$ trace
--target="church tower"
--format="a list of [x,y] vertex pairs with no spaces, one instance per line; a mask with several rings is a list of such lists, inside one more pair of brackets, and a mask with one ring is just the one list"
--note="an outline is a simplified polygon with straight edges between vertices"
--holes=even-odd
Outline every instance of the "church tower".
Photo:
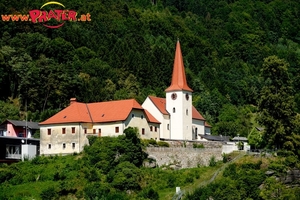
[[171,85],[165,90],[166,94],[166,108],[170,115],[170,122],[169,126],[170,132],[170,139],[187,140],[192,140],[192,90],[187,84],[182,54],[179,40],[178,39],[176,46],[175,56],[172,77]]

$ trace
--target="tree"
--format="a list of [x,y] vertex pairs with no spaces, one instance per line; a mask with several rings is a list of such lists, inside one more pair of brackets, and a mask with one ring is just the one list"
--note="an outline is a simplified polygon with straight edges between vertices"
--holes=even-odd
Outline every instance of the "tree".
[[289,64],[283,59],[280,59],[276,56],[270,56],[265,59],[261,71],[261,75],[264,80],[264,86],[263,86],[258,104],[260,115],[258,118],[259,123],[265,126],[265,131],[263,137],[264,141],[266,141],[268,146],[278,148],[282,148],[284,143],[287,139],[287,137],[291,136],[294,128],[294,120],[296,115],[295,110],[295,103],[293,94],[292,83],[288,73],[288,68]]
[[262,138],[262,134],[254,128],[253,128],[249,134],[248,137],[249,145],[254,146],[255,150],[257,148],[261,148],[260,147],[263,141]]
[[143,151],[141,142],[136,128],[129,127],[124,130],[124,134],[117,137],[102,137],[94,138],[90,139],[90,146],[86,146],[84,150],[85,150],[85,157],[89,162],[92,165],[100,169],[105,173],[109,172],[112,169],[120,163],[128,161],[137,167],[142,166],[144,160],[148,155]]

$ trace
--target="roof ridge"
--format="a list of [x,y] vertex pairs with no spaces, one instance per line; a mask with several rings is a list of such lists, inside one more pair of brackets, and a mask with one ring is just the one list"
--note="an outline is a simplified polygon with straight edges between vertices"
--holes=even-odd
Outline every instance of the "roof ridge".
[[92,117],[87,103],[85,103],[86,107],[88,111],[89,116],[92,122],[92,124],[93,122],[94,124],[93,119]]

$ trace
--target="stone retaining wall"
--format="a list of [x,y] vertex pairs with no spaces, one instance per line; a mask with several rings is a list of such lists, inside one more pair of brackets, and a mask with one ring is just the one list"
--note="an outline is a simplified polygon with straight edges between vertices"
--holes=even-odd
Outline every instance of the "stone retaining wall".
[[147,147],[146,151],[148,152],[149,158],[156,160],[156,165],[160,166],[159,167],[164,165],[168,166],[172,166],[174,168],[191,168],[201,166],[208,166],[209,164],[210,159],[214,156],[216,160],[216,161],[221,160],[222,160],[222,144],[221,147],[217,148],[198,148],[170,147]]
[[165,140],[161,140],[170,144],[170,147],[186,147],[193,148],[193,144],[203,144],[205,148],[222,148],[223,142],[215,141],[204,141],[188,140],[184,141],[180,140],[169,140],[163,139]]

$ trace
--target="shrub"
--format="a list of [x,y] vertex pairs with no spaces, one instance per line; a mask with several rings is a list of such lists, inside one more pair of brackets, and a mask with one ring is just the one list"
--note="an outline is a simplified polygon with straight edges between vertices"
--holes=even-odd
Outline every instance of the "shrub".
[[156,140],[155,140],[151,138],[149,141],[149,144],[154,145],[154,146],[157,145],[157,144]]
[[214,167],[212,166],[216,166],[217,162],[216,161],[215,156],[212,156],[209,161],[209,166]]
[[97,139],[97,136],[88,136],[87,138],[89,142],[89,145],[92,146]]
[[190,174],[187,176],[186,177],[184,181],[186,183],[193,183],[194,181],[193,175],[191,174]]
[[205,148],[203,144],[201,144],[193,143],[193,148]]
[[176,177],[175,176],[170,174],[167,178],[167,184],[168,188],[172,188],[176,186],[175,185]]
[[227,163],[228,161],[228,156],[229,158],[228,154],[223,153],[222,155],[223,161],[223,163]]
[[48,188],[42,191],[40,195],[41,199],[45,200],[49,200],[56,199],[59,197],[59,193],[58,189],[52,186],[53,187],[48,187]]
[[85,199],[102,199],[100,198],[105,197],[110,193],[110,189],[106,185],[102,185],[98,182],[93,182],[91,183],[86,185],[86,187],[84,189],[84,195]]
[[147,147],[148,146],[150,145],[157,146],[157,141],[152,138],[150,139],[144,139],[141,141],[143,145]]
[[295,167],[298,161],[297,157],[295,156],[289,155],[291,156],[286,157],[285,162],[284,160],[285,165],[289,166],[290,167]]
[[159,141],[157,142],[158,146],[165,147],[169,147],[170,146],[169,143],[163,141]]
[[6,181],[7,180],[12,179],[10,178],[14,177],[14,175],[11,171],[7,170],[1,170],[0,177],[0,183],[2,183]]
[[126,161],[117,165],[115,169],[114,169],[109,172],[109,176],[108,178],[110,182],[111,180],[111,185],[115,188],[123,191],[128,190],[139,190],[140,188],[138,181],[140,178],[140,169],[138,168],[133,164],[127,161]]
[[147,199],[156,200],[160,199],[159,198],[159,195],[153,188],[149,187],[144,189],[143,189],[141,193],[140,192],[139,197]]
[[271,170],[273,170],[280,173],[284,172],[286,170],[286,166],[285,165],[273,162],[269,165],[268,169],[269,168]]

